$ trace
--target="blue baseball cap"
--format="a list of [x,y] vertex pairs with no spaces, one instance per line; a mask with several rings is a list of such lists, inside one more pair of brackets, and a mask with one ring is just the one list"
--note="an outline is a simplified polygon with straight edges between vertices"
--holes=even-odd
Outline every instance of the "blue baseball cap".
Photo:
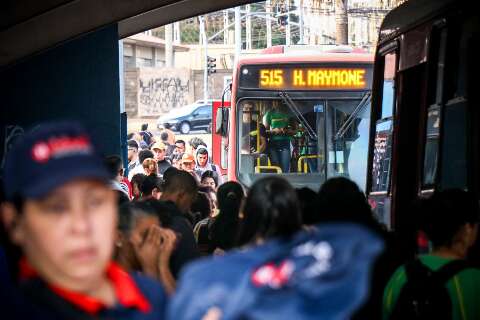
[[316,230],[299,232],[292,240],[276,239],[248,249],[229,253],[222,257],[206,258],[188,265],[180,276],[176,292],[168,308],[167,319],[186,320],[201,319],[210,312],[221,314],[221,319],[349,319],[368,297],[371,266],[383,248],[383,241],[365,227],[353,224],[326,224],[318,226]]
[[6,198],[11,201],[16,195],[26,199],[34,199],[43,197],[56,188],[66,183],[79,178],[91,178],[107,182],[111,177],[101,158],[97,154],[91,138],[83,126],[75,122],[53,122],[39,125],[34,130],[30,131],[17,141],[7,155],[4,170],[4,181]]

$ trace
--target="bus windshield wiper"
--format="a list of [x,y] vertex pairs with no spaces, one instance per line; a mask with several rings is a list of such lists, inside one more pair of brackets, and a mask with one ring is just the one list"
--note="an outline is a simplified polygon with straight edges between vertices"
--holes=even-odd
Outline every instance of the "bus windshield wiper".
[[289,95],[285,92],[281,91],[280,90],[279,95],[282,100],[290,109],[293,112],[300,124],[302,124],[310,138],[315,139],[315,141],[318,137],[316,133],[305,118]]
[[335,135],[334,140],[337,140],[343,137],[347,131],[354,123],[354,121],[357,116],[368,103],[370,101],[371,97],[371,91],[366,91],[361,100],[350,115],[345,122],[339,129]]

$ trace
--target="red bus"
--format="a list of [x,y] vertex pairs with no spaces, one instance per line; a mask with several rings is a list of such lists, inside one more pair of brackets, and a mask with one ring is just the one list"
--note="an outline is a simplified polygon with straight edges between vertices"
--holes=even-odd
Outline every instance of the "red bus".
[[373,55],[350,50],[350,52],[301,52],[266,54],[241,58],[238,62],[234,71],[232,86],[231,107],[223,110],[223,117],[216,117],[217,124],[224,123],[221,129],[224,153],[228,153],[228,161],[224,165],[228,172],[228,179],[238,181],[248,187],[256,180],[266,175],[279,174],[285,177],[296,187],[308,187],[317,190],[324,180],[334,176],[343,176],[351,178],[364,189],[366,173],[368,140],[370,124],[370,94],[373,64]]

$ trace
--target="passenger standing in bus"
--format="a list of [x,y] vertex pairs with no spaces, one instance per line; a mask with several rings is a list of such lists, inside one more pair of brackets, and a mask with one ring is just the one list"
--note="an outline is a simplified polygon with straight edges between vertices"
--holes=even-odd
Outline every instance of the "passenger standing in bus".
[[291,153],[291,149],[290,138],[288,129],[289,121],[289,116],[280,105],[278,101],[273,101],[271,110],[267,111],[263,119],[265,127],[270,133],[270,138],[268,144],[268,151],[270,159],[272,165],[279,166],[282,170],[283,173],[289,173],[290,169]]
[[257,116],[256,121],[253,118],[253,113],[257,112],[253,105],[249,100],[243,104],[242,131],[242,150],[248,153],[255,154],[261,154],[265,152],[267,148],[267,138],[266,129],[263,123],[259,122],[259,115]]
[[47,319],[85,319],[89,318],[162,319],[167,300],[165,292],[159,284],[139,275],[127,273],[111,260],[117,219],[117,199],[108,184],[110,177],[101,159],[97,154],[86,130],[75,122],[43,124],[27,134],[13,148],[7,156],[5,168],[5,189],[7,198],[2,211],[3,220],[12,242],[21,247],[24,257],[20,262],[20,286],[28,307],[36,310],[36,318]]

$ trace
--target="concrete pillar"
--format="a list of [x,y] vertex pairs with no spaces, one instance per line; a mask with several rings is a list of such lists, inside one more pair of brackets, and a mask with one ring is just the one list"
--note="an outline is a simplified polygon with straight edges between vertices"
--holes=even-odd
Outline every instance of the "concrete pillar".
[[173,28],[172,24],[167,24],[169,25],[165,25],[165,61],[166,67],[173,67]]
[[267,0],[266,3],[266,13],[267,11],[266,18],[266,37],[267,37],[266,41],[267,43],[266,44],[267,48],[271,47],[272,45],[272,24],[271,17],[272,19],[271,11],[272,13],[271,6],[271,0]]
[[152,54],[152,67],[156,67],[157,65],[156,61],[157,59],[156,48],[154,47],[151,48]]
[[223,24],[224,30],[223,34],[224,34],[223,38],[224,42],[225,45],[229,44],[229,28],[226,27],[229,25],[229,15],[228,10],[224,10],[223,13],[224,17],[224,21]]
[[137,56],[136,52],[137,48],[136,44],[132,44],[132,53],[133,67],[136,68],[137,66]]
[[246,48],[247,50],[251,50],[252,48],[252,34],[251,36],[252,25],[250,11],[251,13],[251,5],[246,5]]

